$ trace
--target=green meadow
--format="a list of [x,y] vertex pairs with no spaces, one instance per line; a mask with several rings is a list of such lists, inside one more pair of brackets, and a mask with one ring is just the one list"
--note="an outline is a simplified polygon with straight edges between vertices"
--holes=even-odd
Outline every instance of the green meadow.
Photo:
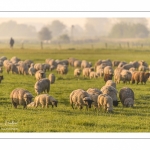
[[[119,103],[118,107],[114,107],[114,113],[106,113],[102,111],[95,111],[93,107],[88,111],[84,108],[81,110],[77,109],[73,110],[69,102],[69,96],[72,91],[79,88],[85,90],[89,88],[96,88],[101,89],[101,87],[105,85],[103,78],[93,79],[83,78],[82,73],[79,79],[74,77],[73,74],[74,68],[69,65],[67,75],[61,75],[57,74],[56,70],[46,72],[47,78],[50,73],[54,73],[56,77],[55,83],[51,85],[50,93],[49,94],[58,100],[58,107],[40,108],[42,107],[25,109],[21,105],[16,109],[13,108],[9,97],[12,90],[19,87],[26,89],[33,94],[34,98],[36,95],[34,89],[34,85],[36,81],[34,76],[26,75],[13,74],[11,73],[7,74],[5,68],[3,68],[3,73],[0,73],[4,76],[4,80],[0,83],[0,132],[49,132],[61,132],[59,133],[68,132],[90,133],[105,132],[115,132],[150,132],[150,81],[147,81],[146,85],[138,84],[122,84],[124,83],[117,84],[117,88],[118,92],[122,87],[126,86],[132,88],[135,94],[135,101],[134,108],[123,108],[121,103]],[[136,47],[125,47],[119,48],[117,44],[110,45],[106,48],[104,44],[97,43],[91,46],[91,44],[71,45],[61,45],[61,48],[57,45],[45,44],[43,49],[40,48],[40,44],[25,44],[24,49],[21,49],[19,44],[16,44],[11,50],[7,44],[0,44],[0,57],[5,56],[9,59],[15,56],[23,60],[29,59],[36,63],[45,63],[45,59],[49,58],[62,60],[71,57],[81,60],[86,60],[92,62],[93,66],[96,61],[100,59],[104,60],[105,59],[125,61],[128,62],[138,60],[143,60],[150,64],[150,46]]]

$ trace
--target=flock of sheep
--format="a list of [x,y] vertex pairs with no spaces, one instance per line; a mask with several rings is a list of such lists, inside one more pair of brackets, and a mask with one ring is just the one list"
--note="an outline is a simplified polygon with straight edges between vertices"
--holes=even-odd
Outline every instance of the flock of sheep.
[[[100,89],[94,88],[90,88],[86,91],[82,89],[76,89],[70,93],[70,103],[73,109],[76,108],[82,109],[85,105],[88,110],[92,105],[95,109],[99,109],[103,108],[107,112],[112,112],[114,107],[118,106],[118,102],[116,84],[119,84],[121,80],[124,83],[131,82],[132,84],[141,82],[141,84],[146,84],[149,77],[149,67],[147,63],[143,60],[139,61],[129,62],[129,63],[122,61],[100,60],[98,60],[93,66],[92,63],[85,60],[80,60],[73,58],[69,58],[65,60],[46,59],[44,63],[35,63],[31,60],[26,60],[22,61],[22,60],[14,56],[10,60],[3,56],[0,59],[0,73],[3,73],[3,69],[5,69],[7,73],[27,75],[35,76],[36,80],[37,80],[34,86],[34,90],[37,95],[32,102],[33,96],[29,91],[25,90],[27,89],[17,88],[11,92],[10,97],[12,104],[16,109],[18,105],[23,105],[23,108],[32,107],[38,107],[40,104],[43,108],[51,105],[57,107],[58,101],[53,97],[48,94],[50,91],[50,85],[55,83],[55,75],[52,73],[49,74],[48,78],[46,78],[46,71],[51,71],[55,69],[58,74],[68,74],[68,66],[74,67],[74,73],[73,71],[74,76],[79,78],[81,75],[85,78],[103,78],[106,84]],[[123,87],[119,92],[119,99],[123,106],[128,107],[134,107],[134,93],[132,89],[127,87]]]

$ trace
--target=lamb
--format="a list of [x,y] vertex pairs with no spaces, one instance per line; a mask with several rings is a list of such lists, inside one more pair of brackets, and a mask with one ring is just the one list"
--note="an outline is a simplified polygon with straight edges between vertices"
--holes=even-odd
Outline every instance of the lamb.
[[74,75],[75,77],[79,77],[81,74],[81,69],[80,68],[76,68],[75,70],[74,68]]
[[133,107],[134,103],[134,93],[132,89],[127,87],[123,87],[119,92],[119,97],[121,102],[123,106],[128,107]]
[[28,108],[32,108],[36,105],[34,104],[36,103],[32,102],[28,104],[27,107]]
[[37,81],[43,78],[46,78],[46,75],[44,71],[42,70],[38,70],[37,72],[36,70],[35,77],[35,78]]
[[49,93],[50,91],[50,80],[46,78],[43,78],[41,79],[35,83],[34,87],[36,95],[37,94],[38,95],[42,93],[42,92],[46,92]]
[[17,65],[16,65],[12,63],[8,63],[6,66],[6,70],[9,75],[10,70],[12,73],[13,74],[15,74],[13,73],[18,74],[18,69]]
[[119,102],[117,97],[117,93],[118,91],[112,86],[103,86],[101,89],[102,93],[105,94],[109,95],[113,100],[113,106],[118,106],[118,102]]
[[27,108],[27,105],[32,102],[32,98],[33,98],[32,94],[27,90],[22,88],[17,88],[15,89],[11,92],[10,97],[12,104],[14,107],[15,108],[17,108],[18,105],[23,105],[23,108]]
[[100,94],[98,97],[97,101],[99,110],[101,107],[104,107],[104,110],[108,112],[113,112],[113,100],[109,95],[105,94]]
[[104,69],[104,74],[114,74],[114,71],[112,67],[110,66],[106,66]]
[[48,77],[50,81],[51,84],[55,83],[55,75],[52,73],[48,75],[50,76]]
[[91,107],[91,103],[92,105],[93,100],[91,100],[91,98],[89,94],[85,91],[81,89],[77,89],[77,90],[72,91],[70,95],[70,103],[73,109],[74,109],[74,105],[80,109],[82,109],[84,105],[85,106],[86,106],[87,111],[89,107],[90,109]]
[[37,96],[36,96],[34,100],[34,105],[36,108],[40,105],[42,105],[42,108],[46,107],[47,108],[50,106],[48,105],[52,105],[52,109],[55,105],[56,108],[57,106],[58,101],[53,97],[47,94],[41,94]]

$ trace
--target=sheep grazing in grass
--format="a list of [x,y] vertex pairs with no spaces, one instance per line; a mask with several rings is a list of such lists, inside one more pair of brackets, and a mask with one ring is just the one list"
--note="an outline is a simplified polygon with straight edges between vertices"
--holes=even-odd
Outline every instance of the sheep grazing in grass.
[[96,88],[89,88],[87,91],[87,92],[90,96],[93,101],[92,106],[93,104],[94,108],[95,110],[98,106],[97,100],[99,95],[103,93],[98,89]]
[[105,111],[109,112],[113,112],[113,100],[109,95],[105,94],[100,94],[98,97],[97,101],[98,103],[98,109],[102,108],[103,107]]
[[123,106],[128,107],[133,107],[134,103],[134,93],[132,89],[127,87],[125,87],[121,88],[121,90],[119,92],[119,97],[121,102]]
[[34,100],[34,105],[36,108],[40,105],[41,105],[43,109],[44,107],[48,108],[50,104],[51,106],[52,104],[52,109],[55,105],[56,108],[57,106],[58,101],[53,97],[47,94],[41,94],[37,96],[36,96]]
[[43,78],[46,78],[46,73],[42,70],[38,70],[37,72],[36,70],[35,77],[35,78],[37,81]]
[[91,107],[91,103],[92,105],[93,100],[91,100],[91,98],[89,94],[85,91],[81,89],[77,89],[77,90],[72,91],[70,95],[70,103],[73,109],[74,109],[74,106],[80,108],[78,109],[82,109],[84,105],[85,106],[86,106],[87,111],[89,107],[90,109]]
[[134,84],[136,82],[137,85],[140,81],[141,84],[146,84],[147,81],[150,75],[150,73],[148,72],[143,72],[135,71],[132,75],[131,82],[132,80],[132,84]]
[[18,105],[23,105],[23,108],[27,108],[27,105],[32,102],[33,95],[32,97],[32,95],[28,90],[20,88],[17,88],[15,89],[11,92],[10,97],[12,104],[14,107],[15,108],[17,108]]
[[44,79],[41,79],[35,83],[34,87],[36,95],[37,94],[38,95],[42,93],[42,92],[46,92],[49,93],[50,91],[50,80],[46,78],[42,78]]
[[80,68],[76,68],[75,70],[74,68],[74,75],[75,77],[79,77],[81,74],[81,69]]
[[48,77],[49,79],[51,84],[55,83],[55,76],[52,72],[51,75],[50,73]]
[[63,75],[68,73],[68,66],[66,65],[58,64],[56,70],[58,74],[62,74]]
[[106,81],[105,86],[113,86],[116,90],[116,83],[112,80],[107,80],[107,83]]
[[117,90],[112,86],[103,86],[101,89],[102,93],[105,94],[109,95],[113,100],[113,106],[118,106],[118,101],[117,94]]

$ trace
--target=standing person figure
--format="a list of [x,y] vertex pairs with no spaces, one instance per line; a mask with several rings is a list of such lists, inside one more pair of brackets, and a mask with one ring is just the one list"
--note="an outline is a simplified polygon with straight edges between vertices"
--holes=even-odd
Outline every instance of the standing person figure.
[[13,48],[14,42],[15,42],[13,38],[11,36],[10,43],[10,48]]

